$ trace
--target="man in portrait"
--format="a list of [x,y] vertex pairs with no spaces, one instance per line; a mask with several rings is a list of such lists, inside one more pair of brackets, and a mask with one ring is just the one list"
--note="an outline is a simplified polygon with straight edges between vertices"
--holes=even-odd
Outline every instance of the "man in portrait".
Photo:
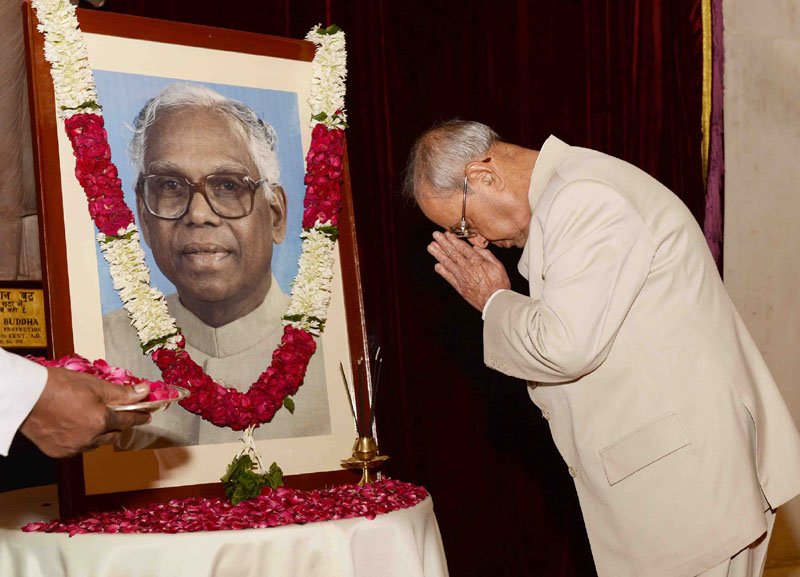
[[[290,301],[272,273],[273,245],[284,241],[287,223],[287,196],[281,184],[276,131],[249,106],[202,85],[179,83],[169,85],[143,107],[134,121],[129,153],[136,175],[136,204],[141,234],[160,270],[177,290],[167,297],[169,309],[186,338],[186,351],[218,383],[244,392],[269,365],[283,333],[282,317]],[[296,395],[294,415],[281,408],[271,422],[255,429],[255,439],[297,437],[330,434],[330,421],[320,345],[309,364],[304,383]],[[218,427],[174,404],[164,412],[154,414],[152,424],[139,428],[121,442],[124,449],[235,442],[242,433]],[[104,315],[104,334],[107,360],[147,379],[160,380],[160,371],[143,352],[125,311],[121,309]]]

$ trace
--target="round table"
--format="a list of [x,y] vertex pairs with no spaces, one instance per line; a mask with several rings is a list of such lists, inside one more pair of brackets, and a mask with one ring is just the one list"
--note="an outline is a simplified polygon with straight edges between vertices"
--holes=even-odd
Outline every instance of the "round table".
[[359,518],[259,529],[199,532],[178,534],[81,534],[70,538],[67,534],[25,533],[18,529],[27,523],[49,520],[58,516],[55,485],[0,493],[0,574],[4,577],[167,577],[447,577],[448,573],[441,539],[430,496],[413,507],[378,516],[373,520]]

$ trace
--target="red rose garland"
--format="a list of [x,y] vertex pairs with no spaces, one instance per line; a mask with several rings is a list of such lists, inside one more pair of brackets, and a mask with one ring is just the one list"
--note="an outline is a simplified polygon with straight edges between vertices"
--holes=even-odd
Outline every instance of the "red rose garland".
[[125,202],[121,184],[116,168],[111,160],[111,152],[102,116],[90,113],[79,113],[65,119],[65,131],[72,145],[76,160],[75,174],[86,195],[90,214],[99,231],[110,236],[116,236],[118,232],[134,222],[133,214]]
[[312,131],[312,139],[306,159],[307,171],[304,181],[306,188],[304,203],[305,208],[302,225],[306,229],[314,226],[318,220],[323,222],[329,221],[331,226],[338,226],[338,215],[341,205],[341,183],[343,176],[344,135],[341,129],[330,129],[322,124],[317,124]]
[[[218,384],[197,365],[183,348],[185,341],[181,340],[179,350],[158,347],[150,354],[161,371],[165,383],[186,387],[193,393],[179,404],[187,410],[220,427],[225,426],[238,430],[271,421],[286,397],[295,394],[303,382],[308,363],[316,348],[313,336],[304,330],[286,324],[280,346],[273,353],[272,362],[245,394]],[[65,128],[76,158],[76,175],[86,194],[90,214],[99,231],[113,237],[134,222],[133,214],[125,202],[117,170],[111,161],[111,153],[102,116],[90,113],[79,113],[65,119]],[[310,228],[322,221],[336,227],[342,202],[341,187],[343,172],[343,131],[317,124],[312,132],[312,140],[307,158],[306,193],[304,203],[303,227]]]
[[186,387],[193,393],[179,403],[187,410],[198,415],[218,426],[227,426],[234,430],[244,430],[249,426],[270,421],[283,403],[285,397],[294,395],[302,384],[308,363],[316,348],[316,344],[310,334],[287,324],[280,346],[274,351],[271,365],[259,377],[246,393],[242,393],[233,388],[227,388],[217,383],[196,364],[185,350],[157,349],[151,356],[161,370],[164,382]]

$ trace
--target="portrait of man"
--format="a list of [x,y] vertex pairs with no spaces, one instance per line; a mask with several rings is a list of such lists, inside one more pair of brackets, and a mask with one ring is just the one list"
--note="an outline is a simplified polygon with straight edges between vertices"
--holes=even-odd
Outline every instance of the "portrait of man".
[[[131,163],[136,215],[141,235],[159,272],[170,282],[166,291],[169,309],[186,338],[186,349],[215,381],[244,392],[269,365],[283,333],[282,317],[290,299],[276,277],[273,264],[274,249],[287,239],[290,215],[300,221],[303,189],[287,191],[282,182],[278,132],[253,107],[202,84],[172,82],[148,99],[133,121],[127,150]],[[256,439],[298,437],[329,434],[331,426],[320,343],[310,362],[304,383],[296,395],[294,415],[283,409],[253,433]],[[242,433],[214,426],[173,403],[166,411],[154,414],[152,423],[124,437],[121,446],[128,449],[235,442]],[[103,319],[106,360],[150,380],[161,380],[160,372],[142,350],[125,310],[106,310]]]

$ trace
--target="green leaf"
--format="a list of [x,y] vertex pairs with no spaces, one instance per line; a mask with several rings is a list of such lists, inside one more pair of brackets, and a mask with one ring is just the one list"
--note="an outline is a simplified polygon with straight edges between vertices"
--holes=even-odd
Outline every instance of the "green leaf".
[[327,113],[323,111],[311,117],[313,118],[311,119],[321,122],[325,121],[327,118]]
[[93,109],[102,110],[102,106],[97,102],[93,100],[89,100],[81,103],[75,107],[63,106],[65,105],[60,106],[60,110],[72,110]]
[[325,234],[334,241],[336,241],[339,233],[338,226],[334,226],[324,226],[314,227],[309,228],[307,227],[303,229],[306,231],[316,230]]
[[225,474],[221,479],[226,495],[233,505],[237,505],[243,501],[259,496],[263,487],[268,486],[273,489],[283,485],[283,472],[274,461],[266,474],[259,474],[254,470],[256,466],[249,455],[245,454],[235,458],[229,465]]
[[252,469],[254,465],[252,459],[246,454],[236,458],[230,463],[224,476],[220,479],[223,483],[227,483],[234,479],[244,471]]
[[130,231],[122,235],[106,235],[104,240],[100,241],[103,245],[111,242],[115,240],[124,239],[128,239],[132,238],[134,234],[139,231]]
[[180,328],[177,331],[173,333],[160,338],[151,340],[144,344],[140,345],[140,347],[145,354],[158,346],[165,344],[171,338],[180,333]]
[[283,399],[283,405],[292,415],[294,412],[295,408],[295,404],[292,398],[288,396]]
[[342,32],[342,29],[340,28],[335,24],[331,24],[326,28],[320,31],[321,34],[333,35],[337,33]]
[[262,475],[257,474],[253,471],[244,471],[238,478],[238,484],[230,497],[233,505],[236,505],[243,501],[257,497],[260,493],[265,481]]
[[301,322],[316,323],[324,326],[324,320],[318,318],[314,316],[309,316],[301,314],[293,314],[289,315],[283,315],[282,320],[293,322]]
[[274,489],[278,487],[283,486],[283,480],[282,482],[283,474],[281,469],[276,462],[273,462],[270,467],[269,472],[265,475],[267,484],[270,488]]
[[245,454],[234,459],[229,465],[226,473],[221,479],[227,496],[233,505],[237,505],[243,501],[257,497],[267,482],[266,475],[260,475],[254,471],[255,465],[250,456]]
[[343,120],[341,116],[337,114],[335,114],[331,116],[332,120],[332,121],[336,123],[335,126],[343,130],[349,128],[349,124]]
[[338,226],[321,226],[316,229],[324,233],[330,237],[335,241],[338,237],[338,232],[339,234]]

